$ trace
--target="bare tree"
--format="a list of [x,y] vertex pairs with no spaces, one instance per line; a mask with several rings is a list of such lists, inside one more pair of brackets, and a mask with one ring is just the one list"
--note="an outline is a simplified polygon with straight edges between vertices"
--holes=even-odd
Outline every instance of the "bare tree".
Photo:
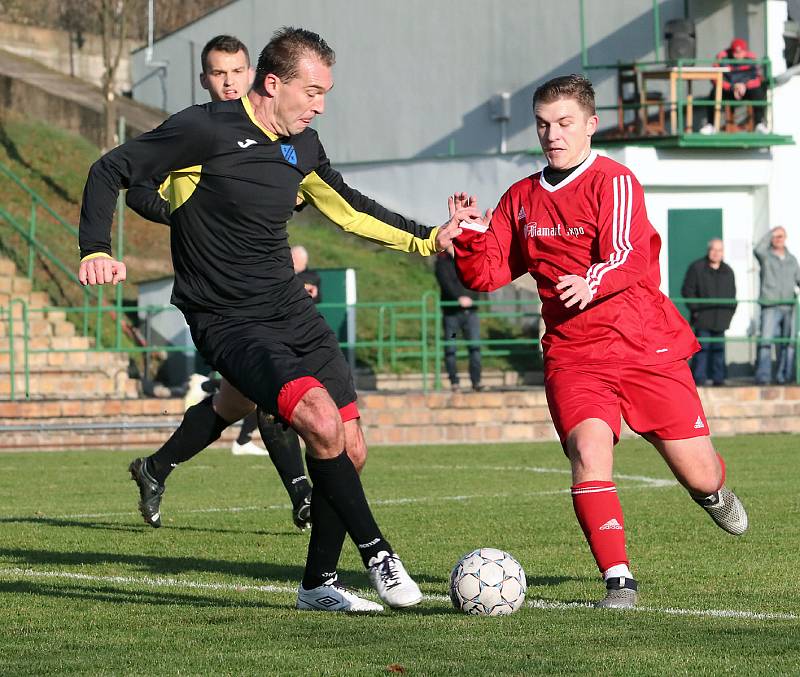
[[117,106],[115,86],[117,72],[125,42],[132,3],[128,0],[94,0],[91,4],[99,15],[102,43],[103,65],[103,71],[101,79],[101,86],[104,102],[104,121],[103,152],[106,152],[118,144],[117,129]]

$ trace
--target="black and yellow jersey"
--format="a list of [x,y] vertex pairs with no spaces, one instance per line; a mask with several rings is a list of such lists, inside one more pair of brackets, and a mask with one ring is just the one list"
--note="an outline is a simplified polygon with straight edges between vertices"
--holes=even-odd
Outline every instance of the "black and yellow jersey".
[[184,311],[210,311],[222,315],[282,318],[308,296],[294,274],[285,226],[296,204],[298,194],[345,230],[399,251],[434,254],[437,229],[425,226],[390,211],[346,185],[340,174],[331,167],[315,130],[308,128],[293,137],[276,138],[257,122],[248,98],[234,101],[213,102],[191,107],[172,116],[157,128],[107,153],[91,167],[84,191],[79,232],[81,258],[98,253],[111,254],[110,231],[118,191],[168,173],[172,254],[175,278],[172,302]]

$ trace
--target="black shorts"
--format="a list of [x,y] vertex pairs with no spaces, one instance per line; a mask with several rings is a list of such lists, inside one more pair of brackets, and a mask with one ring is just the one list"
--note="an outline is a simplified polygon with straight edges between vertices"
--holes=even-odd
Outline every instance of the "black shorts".
[[245,396],[269,413],[279,417],[278,397],[285,384],[306,377],[314,377],[322,383],[339,409],[355,402],[357,398],[351,370],[332,331],[314,308],[289,321],[267,321],[256,318],[222,316],[211,313],[185,313],[195,345],[205,360]]

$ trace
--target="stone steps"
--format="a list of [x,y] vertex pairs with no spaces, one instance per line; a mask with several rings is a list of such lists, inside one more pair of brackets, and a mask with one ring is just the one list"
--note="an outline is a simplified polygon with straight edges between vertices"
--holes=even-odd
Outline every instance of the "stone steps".
[[[358,401],[366,436],[369,445],[426,444],[459,444],[549,441],[557,440],[548,412],[543,387],[529,389],[474,393],[364,393]],[[154,449],[161,445],[178,425],[183,414],[183,401],[179,399],[82,399],[20,402],[0,402],[0,429],[6,429],[0,439],[0,449],[29,448],[135,448]],[[717,436],[753,433],[800,433],[800,386],[770,387],[749,387],[703,388],[701,393],[712,433]],[[226,446],[236,436],[238,427],[231,426],[217,445]],[[8,426],[29,426],[32,430],[14,431]],[[97,430],[71,429],[79,426],[101,426]],[[633,436],[632,432],[624,427],[623,437]]]
[[[46,293],[32,290],[31,281],[18,275],[14,263],[6,258],[0,257],[0,400],[10,398],[13,382],[15,399],[27,396],[35,399],[52,398],[112,397],[119,398],[138,396],[138,384],[127,376],[128,355],[109,351],[91,352],[93,338],[78,336],[75,325],[68,321],[64,310],[44,310],[51,305]],[[23,322],[23,306],[17,303],[10,304],[12,299],[23,299],[28,305],[27,322]],[[27,367],[29,374],[27,392],[24,372],[26,365],[25,354],[26,336],[27,340]]]

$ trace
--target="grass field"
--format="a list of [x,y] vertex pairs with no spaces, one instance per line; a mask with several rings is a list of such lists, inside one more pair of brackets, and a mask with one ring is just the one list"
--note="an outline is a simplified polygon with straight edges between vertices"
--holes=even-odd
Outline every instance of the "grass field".
[[[587,607],[603,590],[572,511],[566,462],[556,444],[372,449],[364,480],[380,524],[427,595],[420,607],[362,618],[292,609],[308,538],[291,527],[288,505],[269,460],[213,450],[174,472],[163,505],[164,527],[155,531],[142,523],[136,510],[136,490],[125,471],[131,452],[8,453],[0,459],[0,674],[252,674],[377,675],[401,672],[411,675],[464,674],[787,674],[800,672],[800,501],[796,487],[799,438],[779,435],[717,440],[727,460],[731,485],[749,508],[752,530],[739,540],[720,531],[674,482],[655,452],[639,441],[624,441],[617,450],[617,479],[626,516],[632,565],[641,587],[641,608],[634,611],[601,611]],[[468,617],[452,609],[445,595],[450,568],[463,553],[481,545],[508,549],[522,562],[529,579],[528,603],[517,614],[501,618]],[[339,570],[344,583],[365,591],[369,584],[349,542]]]

